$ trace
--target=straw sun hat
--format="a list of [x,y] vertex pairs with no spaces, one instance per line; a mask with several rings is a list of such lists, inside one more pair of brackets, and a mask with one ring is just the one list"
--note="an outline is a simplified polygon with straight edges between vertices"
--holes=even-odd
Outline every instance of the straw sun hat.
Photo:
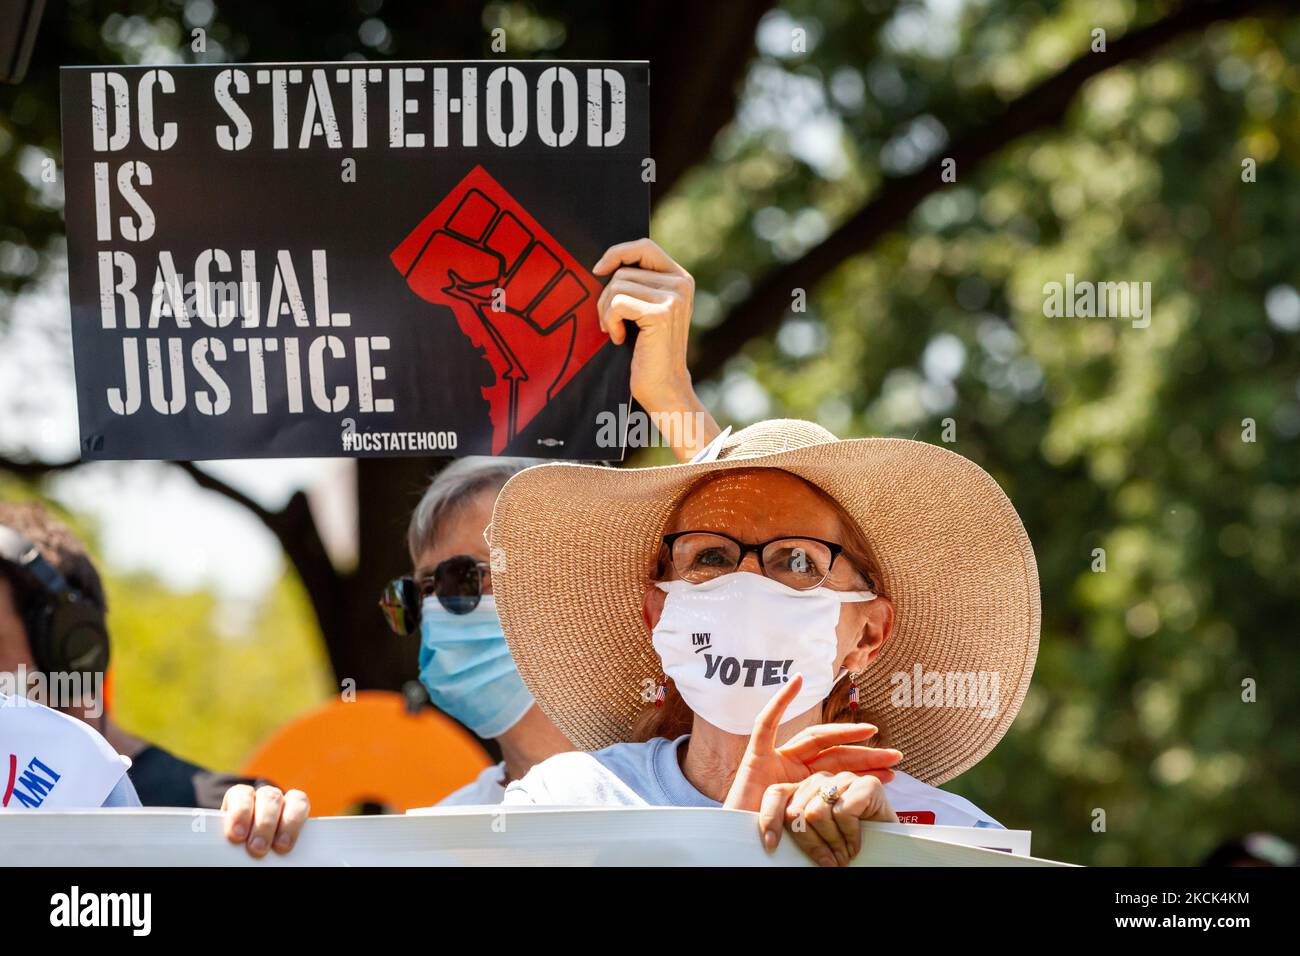
[[[1040,626],[1039,581],[1031,543],[1012,504],[991,476],[966,458],[935,445],[893,438],[839,440],[819,425],[795,420],[763,421],[728,436],[714,462],[632,469],[561,463],[534,466],[512,477],[498,497],[489,531],[493,562],[493,586],[507,641],[521,676],[543,711],[578,748],[592,751],[630,738],[632,723],[663,675],[640,611],[666,522],[686,493],[704,476],[738,468],[771,467],[795,474],[831,495],[856,522],[870,544],[882,575],[878,585],[896,606],[895,629],[877,659],[857,679],[863,714],[889,728],[890,744],[903,752],[902,771],[937,786],[978,762],[1002,737],[1023,703],[1036,659]],[[895,686],[916,676],[920,673],[997,675],[995,706],[948,706],[937,696],[923,706],[920,686],[910,707],[890,703]]]

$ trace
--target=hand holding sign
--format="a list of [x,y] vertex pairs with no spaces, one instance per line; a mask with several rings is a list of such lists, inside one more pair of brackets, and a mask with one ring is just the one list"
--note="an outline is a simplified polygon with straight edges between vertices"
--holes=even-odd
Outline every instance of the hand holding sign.
[[779,841],[780,815],[774,815],[774,799],[781,796],[780,809],[784,810],[803,782],[817,777],[819,787],[823,777],[842,773],[875,779],[877,785],[890,782],[895,774],[889,769],[903,759],[900,751],[856,745],[875,736],[877,727],[864,723],[819,724],[805,729],[779,747],[775,741],[786,709],[802,688],[802,675],[796,675],[777,692],[758,715],[744,755],[724,804],[727,808],[761,811],[760,824],[765,844],[771,848]]
[[302,790],[294,789],[284,792],[272,785],[264,785],[256,789],[246,784],[237,784],[227,791],[223,799],[223,832],[229,842],[244,845],[251,856],[261,859],[272,849],[278,854],[288,853],[293,847],[310,813],[310,801]]
[[626,323],[635,324],[639,330],[631,365],[631,390],[634,397],[647,407],[669,403],[690,390],[691,380],[686,361],[688,335],[693,305],[694,281],[691,275],[650,239],[644,238],[610,247],[591,270],[598,276],[613,273],[597,304],[601,328],[615,345],[622,345],[627,339]]
[[798,783],[780,784],[767,788],[759,816],[759,826],[765,847],[770,851],[779,844],[783,825],[791,830],[792,840],[820,866],[847,866],[860,850],[861,821],[898,823],[898,816],[892,809],[880,778],[846,772],[835,773],[819,772]]
[[[629,322],[638,328],[631,364],[631,391],[681,461],[689,460],[719,434],[720,428],[695,395],[686,361],[695,284],[692,276],[650,239],[644,238],[611,246],[591,270],[598,276],[611,275],[597,303],[601,329],[617,347],[627,341]],[[698,428],[686,420],[687,415],[696,417]]]

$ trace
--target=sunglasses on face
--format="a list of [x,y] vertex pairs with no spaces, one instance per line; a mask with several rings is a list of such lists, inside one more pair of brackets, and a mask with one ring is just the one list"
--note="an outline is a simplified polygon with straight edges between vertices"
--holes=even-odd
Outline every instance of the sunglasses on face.
[[379,606],[390,629],[400,636],[410,635],[419,628],[421,603],[426,597],[435,596],[442,607],[452,614],[468,614],[478,606],[490,577],[489,564],[468,555],[458,555],[442,561],[429,573],[419,577],[403,576],[388,583],[381,595]]

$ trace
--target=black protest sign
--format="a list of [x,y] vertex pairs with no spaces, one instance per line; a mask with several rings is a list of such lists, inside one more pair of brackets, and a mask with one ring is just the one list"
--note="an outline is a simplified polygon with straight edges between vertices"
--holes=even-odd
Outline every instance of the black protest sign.
[[61,83],[72,330],[83,457],[104,459],[507,454],[614,460],[623,452],[599,426],[629,400],[630,347],[609,345],[595,312],[602,285],[589,271],[606,247],[648,232],[648,67],[643,63],[370,63],[64,68]]

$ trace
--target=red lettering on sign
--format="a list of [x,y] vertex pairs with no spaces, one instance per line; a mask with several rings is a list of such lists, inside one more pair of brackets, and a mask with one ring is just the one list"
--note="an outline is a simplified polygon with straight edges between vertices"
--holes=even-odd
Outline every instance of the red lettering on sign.
[[931,811],[899,811],[897,815],[900,823],[908,824],[935,825],[935,814]]

